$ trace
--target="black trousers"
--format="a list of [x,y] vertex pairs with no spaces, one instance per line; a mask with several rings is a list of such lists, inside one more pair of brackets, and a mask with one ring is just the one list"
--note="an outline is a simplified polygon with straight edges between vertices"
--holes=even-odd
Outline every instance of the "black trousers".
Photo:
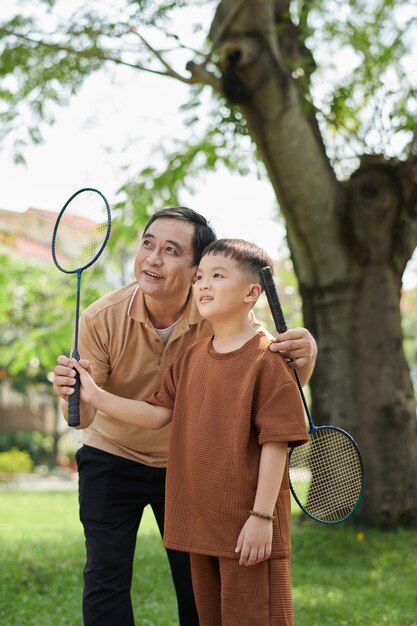
[[[113,455],[89,446],[83,446],[78,453],[80,519],[84,528],[87,555],[84,573],[83,614],[85,626],[135,626],[130,594],[134,553],[137,533],[145,505],[151,505],[162,536],[163,531],[164,515],[165,469],[151,467]],[[198,618],[193,595],[189,557],[187,553],[167,550],[178,604],[179,622],[180,626],[198,626]]]

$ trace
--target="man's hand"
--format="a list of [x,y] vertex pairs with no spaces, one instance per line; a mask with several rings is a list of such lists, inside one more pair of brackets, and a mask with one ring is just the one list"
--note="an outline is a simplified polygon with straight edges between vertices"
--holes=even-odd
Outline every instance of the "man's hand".
[[298,370],[299,375],[302,385],[307,383],[313,371],[317,353],[317,346],[313,337],[307,329],[300,327],[301,328],[290,329],[273,339],[270,346],[271,351],[280,352],[288,360],[288,364],[290,368]]
[[236,547],[235,552],[240,554],[239,564],[247,566],[254,565],[269,558],[271,554],[272,546],[273,525],[272,521],[258,518],[254,516],[250,516],[244,525],[239,535]]

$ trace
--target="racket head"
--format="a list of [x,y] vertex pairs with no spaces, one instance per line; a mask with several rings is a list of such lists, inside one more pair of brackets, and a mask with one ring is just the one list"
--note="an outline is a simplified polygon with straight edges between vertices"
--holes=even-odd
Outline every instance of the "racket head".
[[52,239],[52,255],[54,263],[62,272],[70,274],[80,272],[84,270],[95,262],[103,251],[109,238],[111,229],[111,215],[109,203],[101,192],[93,188],[83,188],[74,193],[67,201],[59,214],[55,224]]
[[334,426],[321,426],[312,428],[309,433],[309,441],[304,445],[291,449],[289,455],[289,469],[290,489],[297,503],[308,516],[317,521],[327,524],[335,524],[347,520],[354,512],[362,499],[364,488],[364,469],[362,459],[357,445],[351,435],[342,429]]

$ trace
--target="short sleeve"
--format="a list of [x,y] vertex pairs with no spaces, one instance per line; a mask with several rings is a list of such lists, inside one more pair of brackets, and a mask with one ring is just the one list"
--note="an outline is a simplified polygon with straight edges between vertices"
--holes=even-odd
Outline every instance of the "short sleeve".
[[79,322],[79,326],[78,349],[80,354],[80,358],[89,360],[92,366],[94,374],[94,378],[98,386],[103,387],[109,377],[110,363],[108,348],[105,344],[105,333],[92,322],[88,316],[82,315]]
[[151,396],[145,400],[150,404],[167,408],[172,409],[174,408],[179,370],[178,359],[166,369],[160,384],[159,390],[151,395]]
[[268,354],[267,362],[260,372],[254,410],[254,421],[258,434],[259,445],[269,442],[286,441],[292,447],[304,444],[308,439],[305,414],[299,390],[293,376],[284,360],[275,355],[271,358]]

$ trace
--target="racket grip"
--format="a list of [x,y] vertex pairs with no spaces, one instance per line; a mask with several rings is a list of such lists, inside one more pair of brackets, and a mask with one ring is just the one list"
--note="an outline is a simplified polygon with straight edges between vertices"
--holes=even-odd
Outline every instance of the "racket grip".
[[278,333],[280,334],[286,331],[287,327],[278,295],[275,285],[271,268],[267,266],[260,270],[261,278],[268,301],[272,316]]
[[[79,408],[80,400],[80,378],[79,373],[75,370],[75,383],[73,388],[74,390],[73,394],[70,395],[68,399],[68,426],[75,427],[80,425],[80,412]],[[79,356],[77,348],[75,349],[71,356],[79,361]]]

